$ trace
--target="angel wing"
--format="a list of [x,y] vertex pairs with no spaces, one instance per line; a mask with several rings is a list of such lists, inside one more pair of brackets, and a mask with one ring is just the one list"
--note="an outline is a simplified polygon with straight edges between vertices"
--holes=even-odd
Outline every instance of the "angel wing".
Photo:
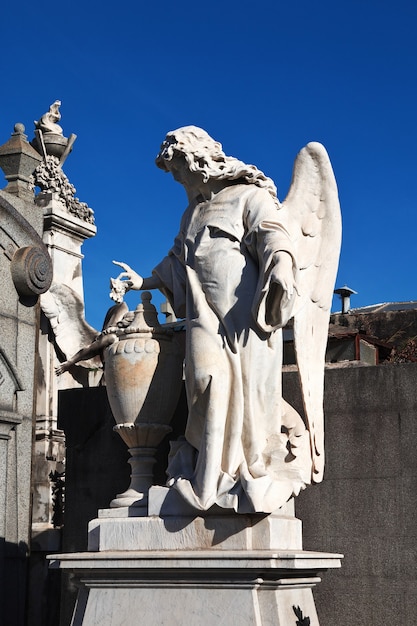
[[339,258],[341,241],[341,218],[337,187],[332,168],[327,152],[321,144],[312,142],[300,151],[295,161],[292,180],[289,192],[282,206],[283,217],[289,228],[291,238],[294,244],[298,268],[297,285],[299,294],[294,309],[294,342],[305,414],[310,437],[312,464],[312,482],[322,481],[324,468],[324,418],[323,405],[324,383],[324,368],[330,311]]
[[[97,335],[99,333],[84,320],[84,306],[82,301],[76,292],[65,284],[53,283],[48,291],[40,297],[40,302],[42,311],[49,320],[52,330],[54,334],[56,343],[61,351],[67,359],[74,355],[82,348],[90,344]],[[91,367],[95,368],[100,367],[101,362],[98,356],[94,358],[80,363],[86,367]]]

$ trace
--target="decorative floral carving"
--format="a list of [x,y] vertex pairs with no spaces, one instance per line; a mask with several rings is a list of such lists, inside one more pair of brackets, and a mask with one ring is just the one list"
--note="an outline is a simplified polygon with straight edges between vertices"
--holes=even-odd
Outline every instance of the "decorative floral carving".
[[33,186],[38,186],[41,190],[56,193],[63,202],[69,212],[84,221],[89,223],[94,224],[94,212],[86,203],[82,202],[75,196],[76,188],[72,185],[62,169],[58,158],[48,154],[36,169],[31,179]]

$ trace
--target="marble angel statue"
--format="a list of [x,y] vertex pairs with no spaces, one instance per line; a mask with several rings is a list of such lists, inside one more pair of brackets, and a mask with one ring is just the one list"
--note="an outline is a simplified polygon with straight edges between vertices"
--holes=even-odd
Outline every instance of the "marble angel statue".
[[[206,510],[215,504],[241,512],[273,512],[309,483],[322,481],[324,462],[323,392],[324,364],[329,315],[340,249],[341,225],[337,188],[330,162],[324,147],[317,143],[310,143],[297,155],[290,192],[282,205],[277,199],[275,183],[255,167],[225,155],[221,145],[200,128],[189,126],[168,133],[156,160],[157,165],[185,187],[189,204],[184,213],[173,247],[147,278],[143,278],[124,263],[116,263],[124,269],[117,280],[124,283],[126,289],[160,289],[168,299],[178,318],[186,318],[186,344],[185,373],[189,415],[184,438],[172,443],[168,469],[168,485],[177,490],[197,510]],[[294,317],[294,336],[305,414],[303,418],[282,398],[282,328]]]

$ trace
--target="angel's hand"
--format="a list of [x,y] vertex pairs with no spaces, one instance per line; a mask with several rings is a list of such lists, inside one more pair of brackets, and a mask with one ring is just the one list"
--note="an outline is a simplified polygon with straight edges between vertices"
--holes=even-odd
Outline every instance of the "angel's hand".
[[293,270],[293,260],[291,255],[283,250],[274,255],[274,259],[275,263],[270,275],[271,282],[279,284],[286,293],[288,299],[292,298],[296,287]]
[[68,361],[62,362],[59,366],[55,367],[55,372],[56,376],[60,376],[63,373],[69,370],[69,369],[71,365]]
[[141,290],[143,283],[143,278],[133,270],[126,264],[121,262],[113,261],[114,264],[119,266],[125,271],[120,273],[116,280],[121,281],[121,279],[125,278],[128,280],[123,281],[127,287],[126,291],[131,289],[136,290]]

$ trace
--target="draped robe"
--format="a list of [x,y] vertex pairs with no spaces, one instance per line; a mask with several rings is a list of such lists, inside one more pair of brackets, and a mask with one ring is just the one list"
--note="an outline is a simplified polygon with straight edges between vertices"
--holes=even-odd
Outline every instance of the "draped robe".
[[[281,392],[282,340],[281,328],[291,315],[292,302],[278,285],[270,280],[271,270],[276,262],[276,252],[284,251],[293,256],[291,241],[284,225],[280,223],[280,213],[270,194],[254,185],[233,184],[224,188],[210,200],[190,205],[183,215],[179,233],[170,252],[154,270],[163,285],[162,290],[170,302],[177,316],[186,318],[185,378],[189,413],[184,440],[172,444],[168,472],[170,482],[195,509],[206,510],[215,504],[241,512],[270,512],[281,506],[309,482],[310,471],[307,432],[298,424],[297,455],[293,454],[283,422],[294,421],[294,411],[283,401]],[[297,264],[293,257],[294,272]]]

